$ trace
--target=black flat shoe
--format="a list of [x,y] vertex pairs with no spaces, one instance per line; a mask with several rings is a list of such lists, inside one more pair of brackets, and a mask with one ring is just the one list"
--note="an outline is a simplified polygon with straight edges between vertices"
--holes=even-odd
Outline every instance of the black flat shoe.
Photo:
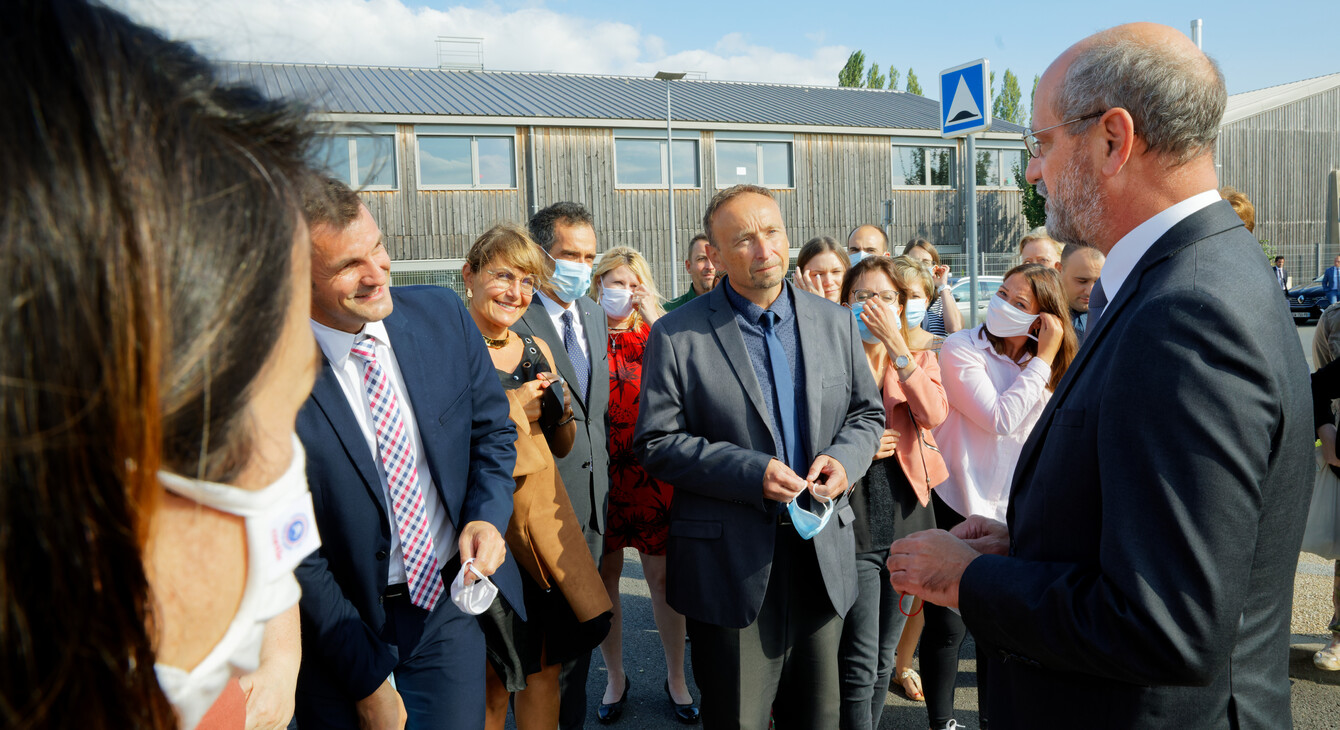
[[597,719],[602,724],[611,724],[618,720],[628,699],[631,683],[625,673],[625,688],[620,699],[613,703],[606,704],[602,703],[599,707],[597,713]]
[[677,720],[683,724],[697,724],[699,721],[700,713],[699,709],[695,703],[680,704],[675,702],[674,698],[669,689],[667,679],[664,688],[666,693],[674,709],[674,714]]

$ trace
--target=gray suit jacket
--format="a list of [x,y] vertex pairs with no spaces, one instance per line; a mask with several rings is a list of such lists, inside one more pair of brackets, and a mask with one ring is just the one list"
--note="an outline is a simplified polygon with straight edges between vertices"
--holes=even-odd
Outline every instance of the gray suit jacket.
[[[609,366],[607,354],[608,334],[606,317],[600,306],[584,295],[574,303],[581,317],[592,361],[588,396],[585,400],[573,388],[573,410],[576,423],[576,434],[573,447],[567,455],[556,460],[559,472],[597,564],[602,556],[609,487],[608,463],[607,416],[609,397]],[[534,300],[522,318],[511,328],[519,334],[539,337],[549,345],[556,361],[553,365],[567,384],[576,384],[576,374],[566,352],[563,340],[541,302]]]
[[962,617],[980,643],[1003,652],[989,673],[990,725],[1002,729],[1060,727],[1080,715],[1093,728],[1289,728],[1290,689],[1287,671],[1292,584],[1311,489],[1313,433],[1308,369],[1285,304],[1276,293],[1276,281],[1260,263],[1260,247],[1226,202],[1217,202],[1182,221],[1152,245],[1096,322],[1022,450],[1015,473],[1008,515],[1012,542],[1009,557],[983,556],[970,563],[959,588]]
[[[747,627],[757,618],[768,583],[780,504],[762,497],[763,475],[776,450],[768,412],[734,314],[722,286],[661,318],[653,327],[644,356],[640,410],[634,445],[648,473],[675,486],[668,547],[668,601],[672,607],[694,620],[732,628]],[[805,292],[794,292],[808,413],[809,453],[830,455],[842,464],[851,483],[865,475],[884,427],[884,411],[850,311]],[[855,598],[853,514],[844,497],[834,507],[838,512],[813,540],[826,592],[837,613],[843,617]]]

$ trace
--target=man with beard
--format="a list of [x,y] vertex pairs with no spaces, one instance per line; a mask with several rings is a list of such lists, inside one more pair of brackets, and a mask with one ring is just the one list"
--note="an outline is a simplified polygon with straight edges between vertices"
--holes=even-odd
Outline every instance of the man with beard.
[[648,473],[675,486],[667,551],[668,603],[687,617],[695,680],[702,693],[702,718],[707,728],[767,728],[771,709],[778,728],[831,728],[839,726],[838,645],[844,616],[855,600],[854,515],[846,499],[846,489],[866,472],[884,428],[884,408],[867,364],[855,320],[849,312],[786,282],[789,244],[778,206],[766,187],[740,185],[717,192],[703,217],[713,265],[726,274],[724,283],[656,322],[644,354],[640,413],[634,443]]
[[1260,247],[1218,192],[1212,151],[1227,97],[1221,72],[1184,34],[1163,25],[1133,24],[1101,32],[1069,48],[1048,69],[1037,86],[1027,178],[1047,193],[1048,229],[1061,240],[1092,245],[1108,256],[1092,294],[1087,339],[1024,447],[1014,474],[1006,525],[974,516],[953,531],[921,532],[893,545],[889,564],[893,586],[941,605],[958,607],[975,638],[996,652],[989,671],[990,723],[995,730],[1082,725],[1103,728],[1289,728],[1288,646],[1293,576],[1311,489],[1309,384],[1306,364],[1273,277],[1260,263]]

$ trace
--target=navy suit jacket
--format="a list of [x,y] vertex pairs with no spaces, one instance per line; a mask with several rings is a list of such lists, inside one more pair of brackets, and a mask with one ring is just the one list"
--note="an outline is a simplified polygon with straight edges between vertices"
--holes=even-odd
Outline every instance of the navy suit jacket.
[[[392,672],[399,662],[397,648],[381,638],[387,622],[381,599],[386,589],[391,535],[386,500],[373,456],[331,367],[324,361],[311,396],[298,415],[297,430],[307,454],[307,471],[323,546],[301,564],[295,573],[304,591],[300,602],[304,670],[312,666],[328,668],[327,676],[343,681],[351,702],[369,696]],[[477,329],[457,295],[449,289],[425,286],[391,289],[394,311],[384,321],[418,425],[423,449],[418,459],[427,462],[451,523],[459,530],[470,521],[484,520],[505,534],[512,511],[515,430],[508,417],[510,407]],[[492,579],[511,606],[524,615],[519,574],[510,554]],[[457,610],[445,592],[435,610]]]
[[1015,471],[1009,510],[1011,556],[980,556],[969,565],[960,585],[961,616],[980,643],[999,650],[987,680],[991,726],[1000,729],[1063,727],[1078,719],[1091,728],[1288,728],[1290,723],[1289,632],[1294,576],[1313,475],[1309,373],[1285,303],[1278,298],[1275,279],[1260,262],[1260,248],[1227,202],[1217,202],[1178,223],[1145,253],[1090,331],[1023,449]]

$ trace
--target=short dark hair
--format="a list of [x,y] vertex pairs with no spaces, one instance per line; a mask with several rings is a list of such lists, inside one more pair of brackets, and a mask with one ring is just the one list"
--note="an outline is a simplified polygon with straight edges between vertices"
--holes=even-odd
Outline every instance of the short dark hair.
[[888,236],[882,227],[871,224],[861,224],[854,227],[849,233],[846,240],[850,244],[851,237],[859,230],[864,227],[870,227],[878,231],[883,241],[886,251],[888,250],[889,242]]
[[710,245],[710,240],[706,234],[700,232],[694,235],[691,239],[685,255],[685,263],[690,263],[692,260],[692,256],[693,246],[697,241],[701,240]]
[[711,225],[713,217],[719,208],[732,199],[746,193],[751,193],[764,196],[775,201],[773,194],[767,187],[751,184],[739,184],[719,191],[714,195],[704,213],[703,220],[703,229],[706,233],[709,243],[715,246],[716,242],[711,239]]
[[1100,250],[1094,247],[1082,244],[1066,243],[1062,251],[1060,260],[1063,266],[1074,254],[1083,253],[1091,256],[1096,255],[1101,257],[1104,256]]
[[340,230],[346,228],[359,216],[363,203],[356,193],[345,183],[333,177],[326,177],[317,185],[309,186],[303,202],[303,213],[309,229],[324,225]]
[[531,238],[546,251],[550,250],[554,242],[555,226],[560,223],[567,226],[583,224],[594,228],[594,219],[590,211],[584,205],[574,202],[557,202],[539,211],[530,218],[528,225]]

